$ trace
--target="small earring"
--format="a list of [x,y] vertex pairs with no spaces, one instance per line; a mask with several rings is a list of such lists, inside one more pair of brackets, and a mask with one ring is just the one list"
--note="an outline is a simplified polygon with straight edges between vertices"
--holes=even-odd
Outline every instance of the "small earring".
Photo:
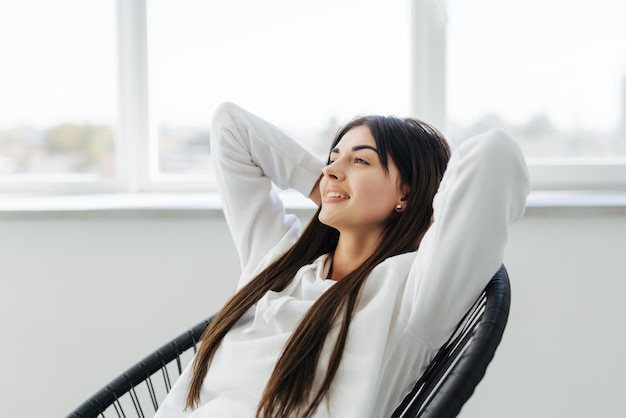
[[395,209],[395,211],[399,213],[402,212],[402,205],[400,204],[398,204]]

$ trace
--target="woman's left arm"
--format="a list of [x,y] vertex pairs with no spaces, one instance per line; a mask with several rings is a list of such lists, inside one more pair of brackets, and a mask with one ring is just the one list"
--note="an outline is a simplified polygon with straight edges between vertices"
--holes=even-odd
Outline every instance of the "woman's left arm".
[[433,202],[434,222],[422,240],[411,270],[402,306],[410,306],[407,323],[410,330],[435,347],[443,343],[498,269],[503,260],[509,225],[522,216],[530,187],[525,161],[518,144],[509,136],[500,130],[494,130],[468,140],[453,153],[437,194]]

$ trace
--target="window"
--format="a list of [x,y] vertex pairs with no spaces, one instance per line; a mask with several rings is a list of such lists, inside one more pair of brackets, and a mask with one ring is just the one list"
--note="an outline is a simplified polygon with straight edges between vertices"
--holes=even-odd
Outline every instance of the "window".
[[448,133],[453,141],[492,127],[502,127],[517,138],[529,162],[535,183],[569,188],[624,187],[626,161],[626,51],[623,46],[626,32],[622,17],[626,15],[626,5],[612,0],[600,0],[592,5],[561,0],[540,1],[486,0],[448,0],[448,48],[447,77]]
[[208,126],[213,109],[223,101],[234,101],[276,123],[322,157],[337,126],[358,113],[411,114],[439,126],[453,143],[487,127],[503,127],[519,139],[531,166],[531,177],[536,189],[591,188],[626,188],[626,50],[619,44],[626,34],[620,19],[626,12],[620,2],[601,0],[591,8],[558,0],[521,2],[509,0],[372,0],[320,1],[306,5],[286,0],[251,1],[155,0],[100,0],[96,2],[27,0],[0,5],[0,49],[4,56],[0,92],[0,191],[107,191],[212,190]]
[[17,2],[3,2],[0,8],[0,50],[2,54],[2,76],[0,82],[0,179],[41,180],[51,181],[71,177],[80,182],[87,179],[112,177],[116,171],[114,154],[116,129],[116,74],[114,1],[83,2],[78,0],[60,0],[52,2],[41,0],[25,0]]
[[326,154],[329,143],[339,123],[359,113],[377,112],[407,114],[409,104],[409,30],[408,1],[384,2],[376,0],[319,1],[307,4],[285,0],[254,1],[155,0],[148,3],[148,17],[150,85],[150,107],[153,117],[155,135],[152,146],[158,148],[155,172],[162,175],[210,174],[208,124],[213,109],[222,101],[233,101],[272,121],[321,156]]
[[[338,124],[359,113],[408,114],[409,102],[409,2],[403,1],[387,3],[376,0],[320,1],[306,6],[285,0],[260,1],[242,0],[208,2],[200,0],[102,0],[97,2],[31,0],[4,6],[1,19],[12,24],[1,26],[3,43],[13,64],[11,77],[3,78],[0,106],[11,118],[0,121],[0,145],[3,157],[0,163],[0,189],[15,191],[121,191],[208,190],[212,187],[208,128],[211,115],[216,106],[225,100],[237,102],[274,122],[310,148],[323,155]],[[37,93],[28,101],[24,92]],[[40,139],[47,132],[51,139]]]

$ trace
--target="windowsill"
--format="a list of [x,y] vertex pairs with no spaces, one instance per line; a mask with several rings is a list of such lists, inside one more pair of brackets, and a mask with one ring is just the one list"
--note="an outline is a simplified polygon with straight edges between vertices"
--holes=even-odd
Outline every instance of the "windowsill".
[[[134,193],[128,194],[39,195],[7,195],[0,197],[0,219],[94,219],[183,218],[200,218],[222,217],[221,204],[217,193]],[[626,191],[606,192],[564,192],[533,192],[529,197],[526,212],[526,216],[559,215],[626,215]],[[284,193],[283,198],[288,212],[304,216],[310,215],[314,209],[313,203],[295,193]]]
[[[19,194],[0,196],[0,219],[83,219],[88,218],[119,219],[128,218],[132,219],[143,218],[201,218],[222,217],[221,203],[217,193],[104,193],[100,194],[69,194],[65,195],[43,194],[23,195]],[[313,203],[295,193],[284,193],[283,198],[288,212],[298,215],[310,214],[314,209]]]
[[548,215],[557,214],[580,215],[626,215],[626,191],[540,191],[532,192],[527,201],[526,215]]

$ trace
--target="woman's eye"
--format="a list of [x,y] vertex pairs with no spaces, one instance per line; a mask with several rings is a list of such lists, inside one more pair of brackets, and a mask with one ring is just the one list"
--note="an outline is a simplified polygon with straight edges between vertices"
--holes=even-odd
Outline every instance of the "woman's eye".
[[[356,164],[369,165],[369,162],[363,159],[358,157],[354,157],[352,161]],[[326,165],[330,165],[334,163],[336,161],[334,160],[328,160]]]

